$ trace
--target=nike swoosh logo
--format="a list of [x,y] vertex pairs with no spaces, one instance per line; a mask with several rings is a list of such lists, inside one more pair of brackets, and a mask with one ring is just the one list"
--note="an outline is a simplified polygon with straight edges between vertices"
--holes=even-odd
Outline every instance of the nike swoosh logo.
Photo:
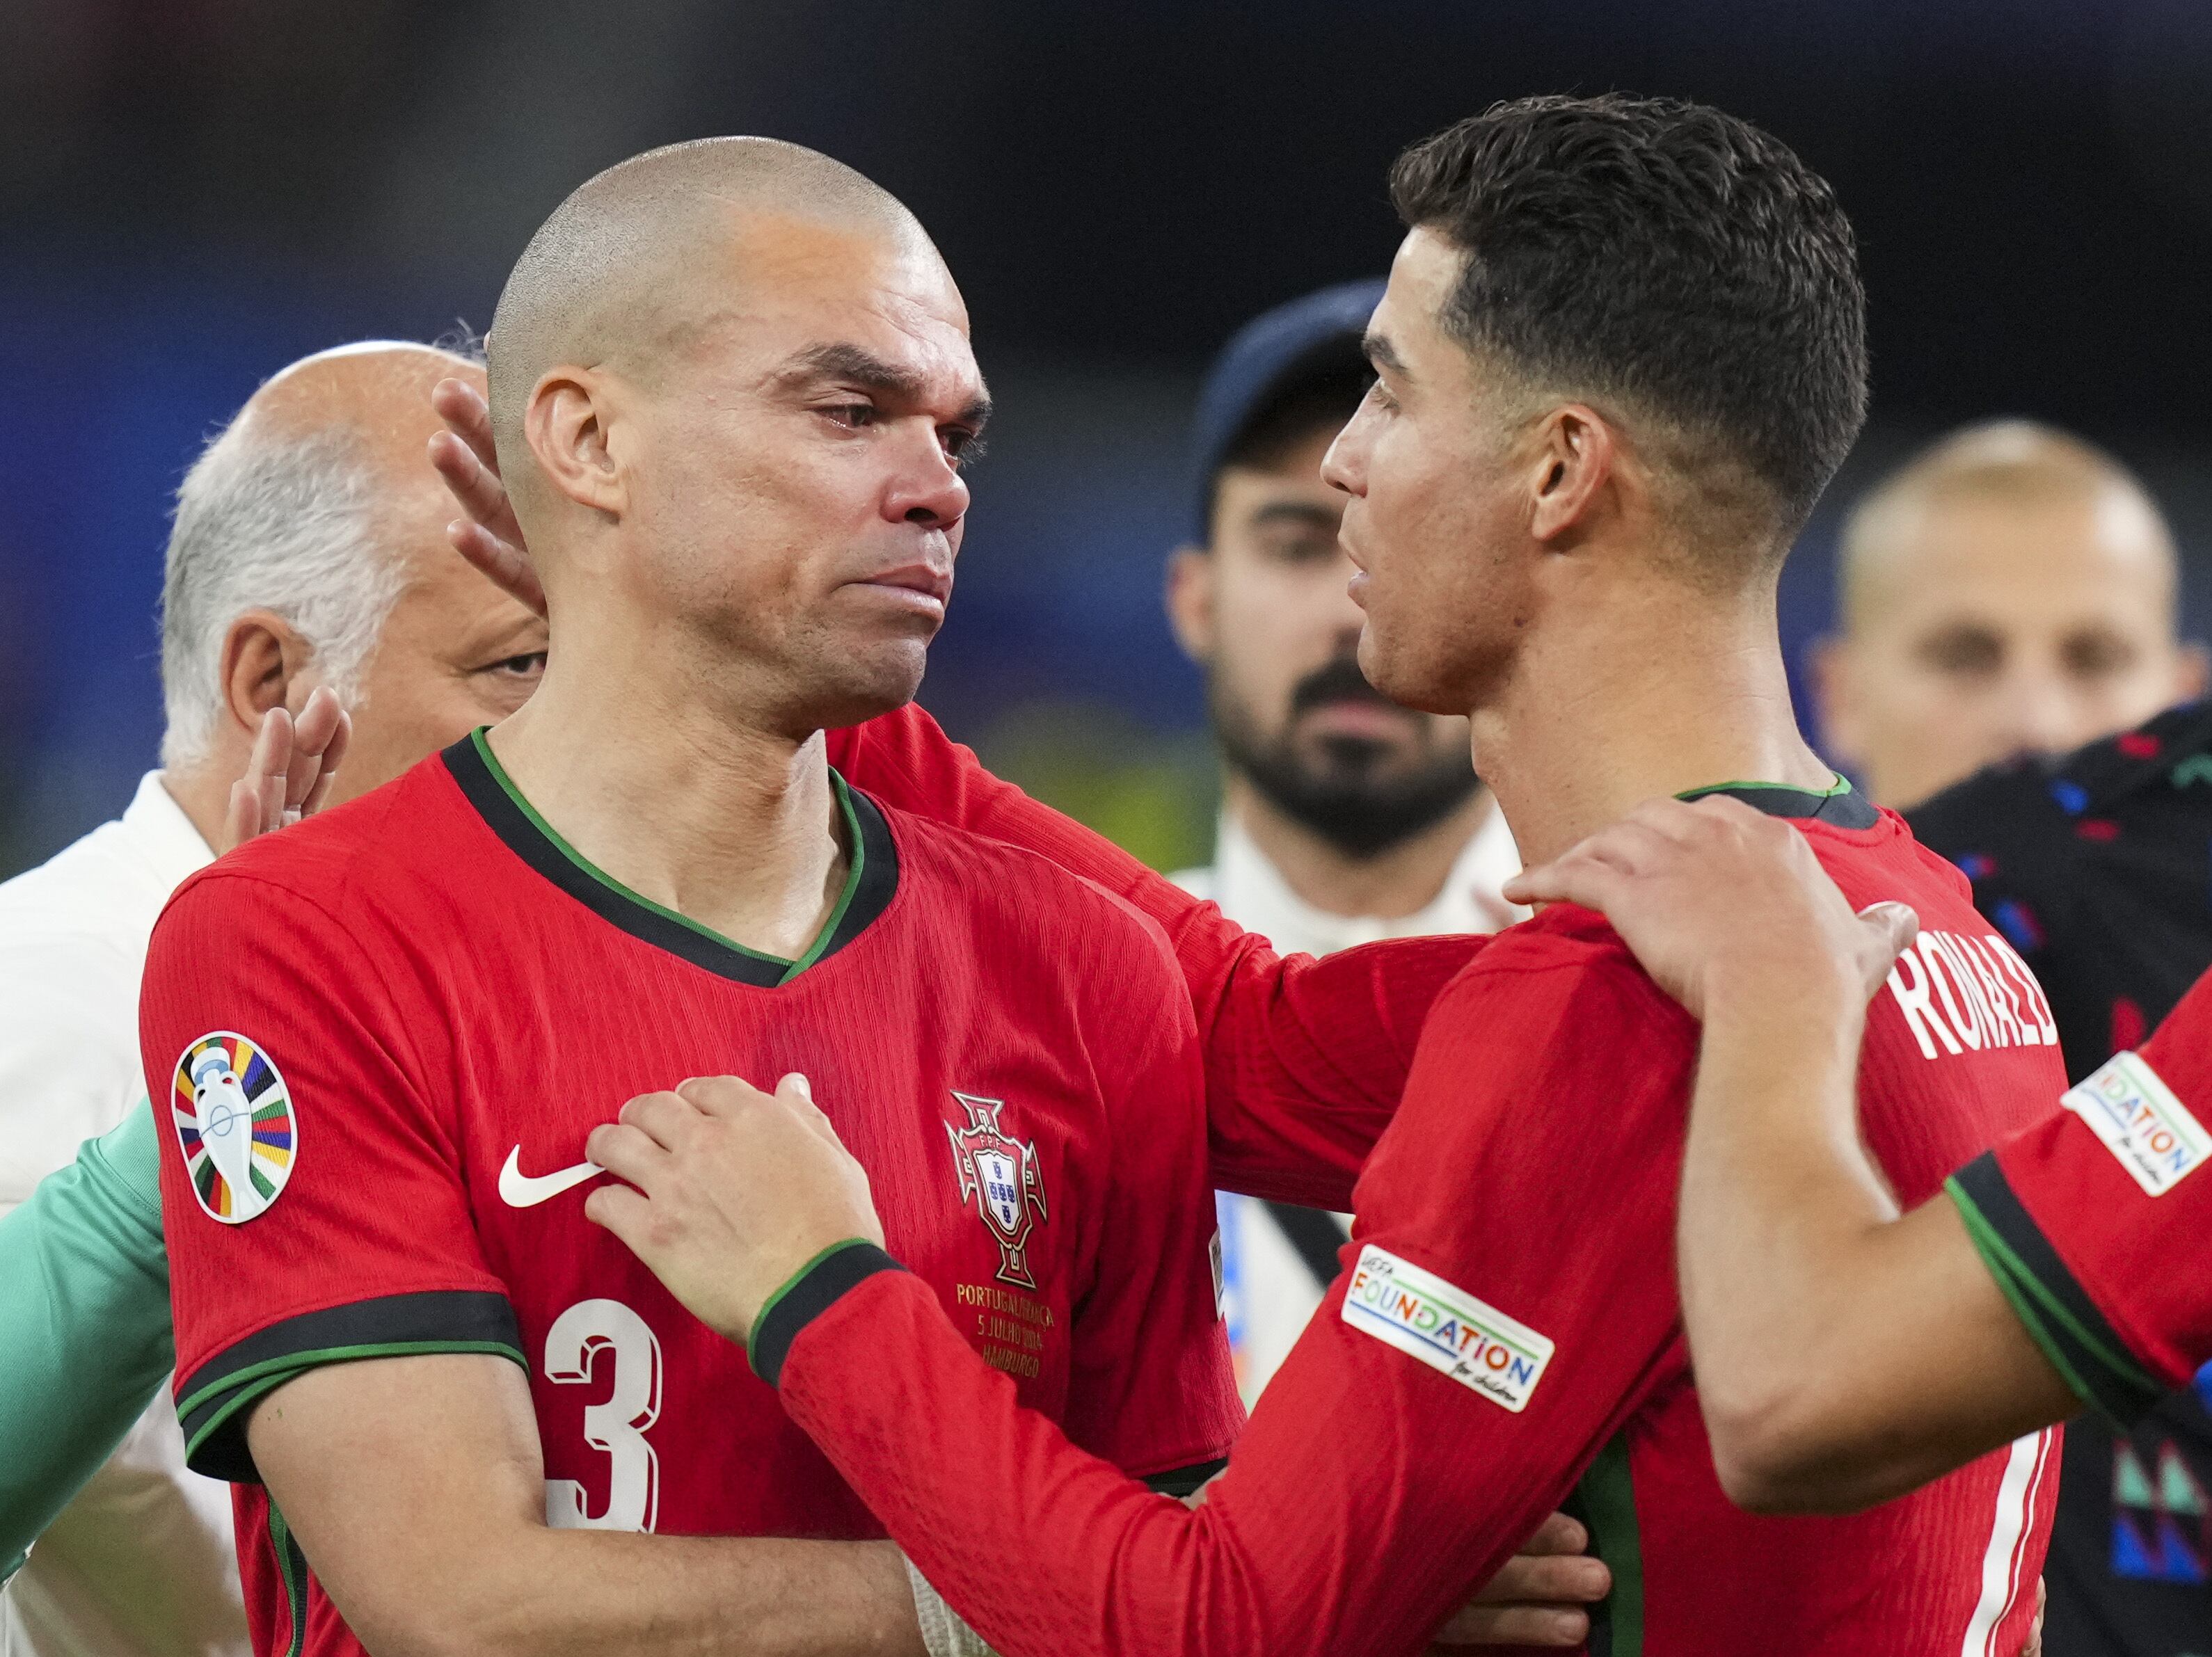
[[541,1176],[525,1176],[519,1168],[520,1146],[514,1147],[499,1175],[498,1193],[505,1203],[518,1209],[537,1205],[605,1172],[598,1165],[588,1161]]

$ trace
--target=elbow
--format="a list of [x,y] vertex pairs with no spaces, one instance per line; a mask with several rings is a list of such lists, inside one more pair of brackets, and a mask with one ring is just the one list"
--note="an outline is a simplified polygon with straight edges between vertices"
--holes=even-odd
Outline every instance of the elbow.
[[1799,1381],[1753,1393],[1699,1393],[1718,1483],[1731,1502],[1749,1512],[1765,1514],[1832,1514],[1856,1511],[1901,1492],[1887,1486],[1869,1447],[1856,1445],[1843,1412],[1815,1381]]

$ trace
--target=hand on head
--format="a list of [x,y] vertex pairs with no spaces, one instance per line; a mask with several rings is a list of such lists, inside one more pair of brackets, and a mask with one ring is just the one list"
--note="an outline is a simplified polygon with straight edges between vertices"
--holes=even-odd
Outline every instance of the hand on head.
[[433,435],[428,443],[429,460],[466,515],[447,525],[447,540],[464,558],[523,605],[542,616],[546,613],[546,601],[500,473],[489,405],[482,393],[466,380],[448,377],[434,388],[431,403],[448,429]]
[[1521,903],[1571,902],[1601,911],[1660,986],[1702,1019],[1719,981],[1770,996],[1785,988],[1832,992],[1861,1008],[1884,980],[1897,954],[1917,937],[1917,919],[1905,905],[1882,902],[1856,914],[1796,828],[1735,800],[1717,795],[1693,802],[1652,800],[1547,863],[1527,870],[1505,884],[1505,895]]
[[732,1340],[745,1342],[766,1301],[814,1257],[836,1243],[856,1238],[881,1246],[884,1238],[864,1170],[845,1149],[826,1116],[813,1104],[805,1077],[786,1075],[772,1096],[731,1077],[688,1079],[674,1091],[643,1095],[623,1107],[619,1121],[596,1128],[586,1144],[589,1159],[628,1184],[601,1187],[586,1200],[586,1216],[619,1236],[696,1317]]
[[325,686],[312,692],[296,719],[280,704],[264,714],[245,774],[232,786],[218,854],[315,812],[326,801],[350,737],[350,719],[333,691]]

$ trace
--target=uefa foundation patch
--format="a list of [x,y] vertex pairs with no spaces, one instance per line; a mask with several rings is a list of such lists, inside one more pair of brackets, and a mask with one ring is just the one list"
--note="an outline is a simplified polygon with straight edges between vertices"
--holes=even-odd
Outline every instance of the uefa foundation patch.
[[208,1216],[227,1224],[242,1224],[265,1211],[281,1193],[297,1160],[298,1129],[288,1089],[271,1059],[250,1040],[234,1032],[218,1031],[202,1036],[185,1049],[175,1069],[171,1114],[196,1199]]
[[1554,1343],[1438,1278],[1370,1244],[1364,1247],[1353,1270],[1340,1314],[1345,1322],[1419,1360],[1515,1413],[1522,1411],[1554,1354]]
[[2159,1197],[2201,1165],[2212,1152],[2212,1137],[2137,1053],[2122,1052],[2063,1096],[2062,1103],[2087,1123],[2148,1194]]

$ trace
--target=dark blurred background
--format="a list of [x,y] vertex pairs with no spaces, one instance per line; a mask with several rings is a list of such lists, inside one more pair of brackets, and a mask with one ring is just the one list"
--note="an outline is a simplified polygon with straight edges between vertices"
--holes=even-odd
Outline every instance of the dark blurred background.
[[170,493],[201,439],[288,359],[351,337],[435,335],[488,320],[506,268],[544,213],[592,171],[655,143],[717,132],[761,131],[817,146],[872,174],[919,211],[963,282],[1001,414],[981,467],[953,620],[936,652],[923,700],[994,761],[1164,865],[1202,854],[1211,830],[1198,679],[1174,651],[1157,602],[1162,557],[1187,525],[1184,428],[1195,378],[1211,349],[1252,312],[1319,284],[1383,270],[1396,237],[1382,179],[1403,143],[1505,95],[1617,88],[1703,97],[1770,127],[1833,181],[1859,228],[1873,307],[1875,422],[1786,580],[1784,628],[1794,654],[1826,621],[1834,507],[1859,477],[1950,422],[2002,412],[2044,416],[2107,444],[2144,471],[2173,515],[2191,561],[2191,616],[2203,631],[2212,544],[2212,420],[2198,387],[2212,345],[2212,4],[2204,0],[1597,0],[1553,13],[1486,3],[1194,5],[768,0],[10,0],[0,7],[0,875],[36,860],[124,804],[159,740],[154,616]]

